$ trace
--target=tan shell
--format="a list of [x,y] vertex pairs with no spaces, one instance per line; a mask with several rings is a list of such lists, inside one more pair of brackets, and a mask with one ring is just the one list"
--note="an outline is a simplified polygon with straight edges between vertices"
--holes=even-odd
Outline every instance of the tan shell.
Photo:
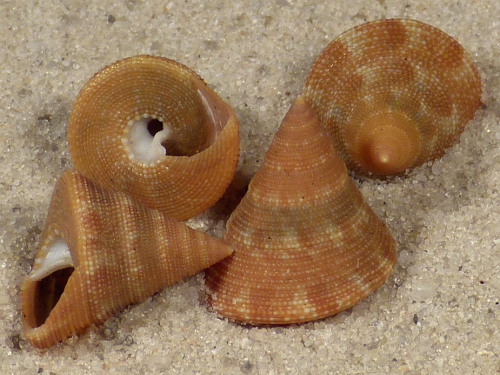
[[173,219],[184,220],[197,215],[213,205],[223,194],[233,177],[237,165],[239,150],[239,139],[237,119],[232,109],[192,71],[179,63],[165,58],[149,56],[135,56],[115,63],[103,69],[92,78],[81,91],[70,116],[68,127],[68,143],[75,168],[88,178],[107,188],[126,193],[146,206],[158,209]]
[[348,174],[345,165],[333,149],[329,140],[323,133],[309,105],[299,96],[284,119],[266,155],[261,168],[251,181],[248,192],[229,219],[224,241],[235,249],[234,254],[206,270],[206,283],[212,294],[209,301],[215,310],[225,317],[250,324],[284,324],[310,321],[335,314],[357,303],[382,285],[393,269],[396,257],[395,242],[386,228],[364,201],[361,194]]
[[310,103],[348,168],[360,174],[377,176],[398,173],[441,156],[448,147],[452,145],[481,104],[481,84],[479,72],[468,53],[452,37],[429,25],[409,19],[391,19],[366,23],[347,31],[329,44],[314,63],[305,85],[303,96]]
[[92,324],[100,324],[128,305],[139,302],[163,288],[200,271],[232,253],[232,249],[207,235],[189,228],[184,224],[173,221],[158,211],[141,206],[122,193],[107,191],[74,171],[68,171],[63,174],[55,187],[44,232],[33,270],[27,277],[22,286],[22,310],[26,337],[31,344],[39,348],[47,348],[72,335],[81,333]]

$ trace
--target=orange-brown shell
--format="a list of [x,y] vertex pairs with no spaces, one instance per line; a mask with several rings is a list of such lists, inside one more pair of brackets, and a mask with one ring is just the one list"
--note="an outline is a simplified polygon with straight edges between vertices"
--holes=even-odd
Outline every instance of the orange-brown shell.
[[141,206],[124,194],[106,190],[74,171],[67,171],[60,177],[53,194],[46,224],[33,270],[22,285],[22,310],[26,337],[31,344],[39,348],[47,348],[72,335],[81,333],[92,324],[100,324],[128,305],[139,302],[163,288],[200,271],[232,253],[232,249],[207,235],[189,228],[184,224],[173,221],[158,211]]
[[206,283],[211,292],[210,303],[217,312],[228,318],[251,324],[286,324],[310,321],[335,314],[355,304],[381,286],[392,271],[395,263],[395,242],[386,227],[376,216],[364,201],[361,194],[348,174],[344,164],[321,129],[309,105],[300,96],[284,119],[266,155],[262,166],[250,183],[248,192],[229,219],[224,241],[234,249],[234,254],[206,270]]
[[[107,188],[126,193],[146,206],[161,210],[171,218],[182,220],[195,216],[213,205],[223,194],[233,177],[237,165],[239,150],[239,139],[237,119],[232,109],[192,71],[179,63],[165,58],[149,56],[135,56],[115,63],[103,69],[92,78],[80,92],[70,116],[68,127],[68,143],[75,168],[88,178]],[[144,161],[134,149],[133,129],[140,121],[145,121],[152,138],[160,129],[153,130],[149,128],[150,124],[168,129],[168,138],[161,142],[159,157]]]
[[395,174],[441,156],[447,147],[451,146],[481,104],[481,84],[479,72],[468,53],[452,37],[429,25],[417,21],[405,19],[392,19],[366,23],[345,32],[327,46],[314,63],[306,82],[303,95],[313,108],[348,168],[360,174],[379,175]]

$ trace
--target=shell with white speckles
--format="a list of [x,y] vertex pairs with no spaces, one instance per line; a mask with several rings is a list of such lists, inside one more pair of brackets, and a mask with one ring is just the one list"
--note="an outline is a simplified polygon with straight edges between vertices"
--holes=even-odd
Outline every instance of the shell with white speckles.
[[348,173],[344,164],[321,129],[309,105],[300,96],[286,115],[266,155],[261,168],[251,181],[248,192],[229,219],[224,241],[234,249],[234,254],[206,270],[206,283],[211,292],[209,301],[214,310],[230,319],[251,324],[284,324],[305,322],[333,315],[359,302],[383,284],[392,271],[396,260],[395,243],[388,230],[368,206]]
[[54,190],[42,239],[32,272],[27,276],[22,286],[22,309],[25,335],[30,343],[39,348],[47,348],[72,335],[83,333],[90,325],[102,323],[128,305],[139,302],[160,290],[200,271],[232,253],[232,249],[219,241],[168,218],[159,211],[141,206],[124,194],[106,190],[75,171],[67,171],[61,176]]
[[414,20],[404,19],[390,19],[366,23],[347,31],[329,44],[316,60],[307,78],[303,95],[315,111],[321,123],[330,136],[335,147],[349,168],[359,174],[378,176],[399,173],[439,157],[454,143],[481,104],[481,84],[479,72],[469,55],[459,43],[450,36],[434,27]]
[[101,70],[82,88],[71,113],[68,125],[68,144],[75,168],[88,178],[106,188],[123,192],[145,205],[160,210],[173,219],[183,220],[196,216],[210,207],[221,197],[234,176],[239,156],[239,138],[237,117],[231,107],[226,103],[195,73],[183,65],[170,59],[152,56],[135,56],[117,62]]

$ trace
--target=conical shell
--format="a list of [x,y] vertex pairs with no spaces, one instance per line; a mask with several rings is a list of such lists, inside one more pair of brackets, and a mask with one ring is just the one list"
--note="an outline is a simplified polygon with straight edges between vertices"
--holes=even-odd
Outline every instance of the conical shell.
[[47,348],[72,335],[81,333],[92,324],[100,324],[128,305],[139,302],[163,288],[200,271],[232,253],[231,248],[205,234],[191,229],[184,224],[173,221],[158,211],[141,206],[123,194],[105,190],[73,170],[63,174],[55,187],[44,232],[33,270],[27,277],[22,286],[22,310],[26,337],[30,343],[39,348]]
[[481,104],[481,84],[479,72],[469,55],[456,40],[434,27],[417,21],[405,19],[391,19],[367,23],[349,30],[330,43],[316,60],[307,79],[303,95],[313,108],[348,168],[359,174],[379,176],[398,173],[441,156],[448,147],[452,145]]
[[288,112],[267,153],[262,166],[250,183],[248,192],[231,216],[228,222],[224,241],[234,249],[234,254],[206,270],[206,283],[211,292],[210,303],[217,312],[228,318],[251,324],[286,324],[310,321],[335,314],[357,303],[382,285],[393,269],[395,262],[395,243],[388,230],[367,205],[352,179],[348,175],[345,166],[322,131],[309,105],[300,96]]
[[233,177],[237,165],[239,150],[239,139],[237,119],[233,110],[190,69],[174,61],[164,58],[149,56],[135,56],[115,63],[103,69],[92,78],[80,92],[70,116],[68,127],[68,143],[75,168],[88,178],[109,189],[126,193],[146,206],[161,210],[171,218],[184,220],[197,215],[213,205],[223,194]]

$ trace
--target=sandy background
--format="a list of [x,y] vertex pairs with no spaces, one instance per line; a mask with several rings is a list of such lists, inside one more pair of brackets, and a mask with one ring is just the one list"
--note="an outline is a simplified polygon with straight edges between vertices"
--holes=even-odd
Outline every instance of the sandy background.
[[[498,101],[500,86],[500,2],[482,0],[470,1],[417,1],[308,1],[180,0],[56,1],[0,0],[0,209],[0,374],[445,374],[492,374],[500,372],[500,191],[500,105]],[[455,146],[439,161],[412,171],[407,178],[385,183],[378,181],[357,181],[370,205],[388,225],[398,242],[399,258],[397,268],[384,286],[371,297],[337,316],[318,322],[286,328],[247,328],[222,320],[207,310],[203,300],[203,278],[200,274],[131,308],[80,338],[73,338],[44,352],[34,349],[24,340],[20,318],[20,285],[31,268],[53,187],[60,174],[71,166],[66,140],[66,123],[76,95],[87,79],[102,67],[124,57],[144,53],[172,57],[197,71],[235,110],[240,120],[242,143],[241,167],[247,176],[254,174],[284,114],[301,88],[310,65],[321,50],[341,32],[366,21],[392,17],[410,17],[432,24],[458,39],[477,63],[485,83],[484,105]],[[211,211],[190,222],[193,226],[219,235],[225,218]]]

